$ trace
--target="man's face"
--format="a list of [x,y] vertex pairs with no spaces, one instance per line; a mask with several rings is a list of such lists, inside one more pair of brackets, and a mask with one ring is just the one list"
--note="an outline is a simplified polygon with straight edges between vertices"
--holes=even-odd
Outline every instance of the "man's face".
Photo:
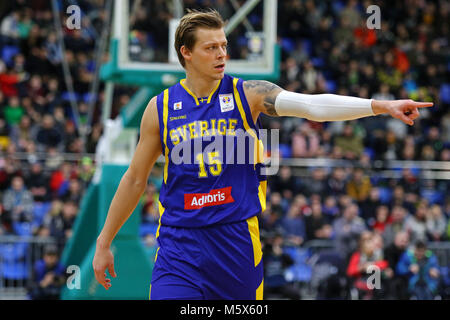
[[22,178],[18,177],[15,177],[12,182],[12,187],[15,191],[19,191],[22,190],[24,182],[23,184],[23,182]]
[[425,256],[425,254],[426,250],[422,248],[416,248],[415,251],[415,256],[417,260],[420,260],[424,258]]
[[47,254],[43,256],[45,263],[47,266],[48,267],[52,267],[56,265],[57,261],[58,260],[56,255],[54,254]]
[[209,77],[215,80],[221,80],[224,76],[225,66],[227,54],[227,40],[223,29],[210,29],[200,28],[196,30],[196,42],[192,50],[186,50],[185,61],[190,64],[191,68],[199,73]]

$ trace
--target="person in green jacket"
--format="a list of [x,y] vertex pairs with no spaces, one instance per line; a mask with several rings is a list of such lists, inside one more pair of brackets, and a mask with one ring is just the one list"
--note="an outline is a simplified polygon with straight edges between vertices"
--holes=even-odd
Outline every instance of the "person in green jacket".
[[5,108],[4,112],[4,116],[6,121],[10,126],[17,125],[20,121],[22,117],[24,114],[24,110],[22,106],[20,106],[20,101],[18,97],[14,96],[9,99],[9,103]]

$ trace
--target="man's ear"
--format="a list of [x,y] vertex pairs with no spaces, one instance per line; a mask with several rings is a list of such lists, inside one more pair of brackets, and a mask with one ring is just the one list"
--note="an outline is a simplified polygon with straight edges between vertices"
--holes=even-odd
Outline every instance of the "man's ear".
[[180,51],[185,60],[187,61],[191,59],[192,53],[190,49],[188,49],[184,44],[182,47],[181,45]]

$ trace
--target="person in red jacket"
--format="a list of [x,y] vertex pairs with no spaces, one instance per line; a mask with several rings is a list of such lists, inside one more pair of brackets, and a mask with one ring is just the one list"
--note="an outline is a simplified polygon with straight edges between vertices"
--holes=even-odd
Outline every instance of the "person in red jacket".
[[382,251],[377,250],[372,232],[367,231],[362,233],[359,240],[359,248],[351,256],[347,269],[347,276],[353,280],[353,286],[358,292],[358,296],[364,299],[371,299],[373,296],[373,291],[380,288],[371,289],[368,283],[373,281],[369,281],[369,277],[374,274],[374,271],[369,268],[372,266],[376,266],[381,271],[385,270],[388,266],[388,262],[383,259]]

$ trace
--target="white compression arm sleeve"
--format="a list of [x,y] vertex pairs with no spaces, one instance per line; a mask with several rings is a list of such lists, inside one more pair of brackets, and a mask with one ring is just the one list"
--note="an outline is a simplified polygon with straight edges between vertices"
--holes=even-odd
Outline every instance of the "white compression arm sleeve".
[[279,116],[292,116],[305,118],[309,120],[322,122],[325,121],[342,121],[355,119],[374,115],[371,105],[372,99],[366,99],[354,97],[330,94],[317,94],[313,95],[307,94],[302,94],[284,90],[278,94],[275,103],[275,110]]

